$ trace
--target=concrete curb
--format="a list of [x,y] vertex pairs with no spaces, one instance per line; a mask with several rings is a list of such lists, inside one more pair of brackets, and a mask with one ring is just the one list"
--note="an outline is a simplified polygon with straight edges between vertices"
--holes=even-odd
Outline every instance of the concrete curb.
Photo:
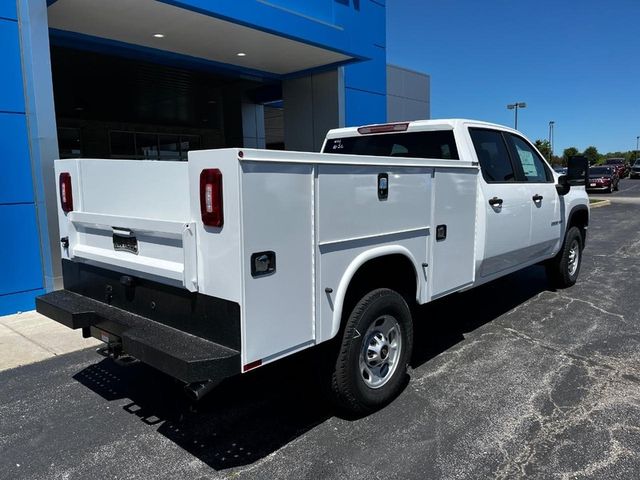
[[589,207],[593,209],[593,208],[597,208],[611,205],[611,200],[598,200],[590,204]]

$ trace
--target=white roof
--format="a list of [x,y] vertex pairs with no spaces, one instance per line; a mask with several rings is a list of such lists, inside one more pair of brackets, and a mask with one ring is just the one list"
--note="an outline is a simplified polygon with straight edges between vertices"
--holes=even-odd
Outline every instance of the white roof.
[[[408,123],[408,127],[406,131],[423,131],[446,130],[451,130],[466,125],[483,126],[516,132],[512,128],[488,122],[468,119],[433,119],[431,120],[420,120],[405,122],[392,122],[391,124],[398,124]],[[326,138],[336,138],[354,136],[360,135],[358,129],[364,126],[385,125],[387,124],[373,124],[355,127],[351,127],[335,129],[330,130],[327,134]],[[390,133],[403,133],[401,132],[387,132]]]

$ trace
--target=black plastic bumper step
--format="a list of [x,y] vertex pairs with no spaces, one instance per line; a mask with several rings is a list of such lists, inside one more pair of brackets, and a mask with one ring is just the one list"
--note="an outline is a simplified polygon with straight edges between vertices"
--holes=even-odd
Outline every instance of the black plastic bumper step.
[[185,382],[191,382],[222,379],[240,373],[240,355],[238,351],[159,323],[152,320],[66,290],[58,290],[36,298],[36,311],[72,329],[86,328],[94,326],[119,336],[122,342],[122,350],[133,357]]

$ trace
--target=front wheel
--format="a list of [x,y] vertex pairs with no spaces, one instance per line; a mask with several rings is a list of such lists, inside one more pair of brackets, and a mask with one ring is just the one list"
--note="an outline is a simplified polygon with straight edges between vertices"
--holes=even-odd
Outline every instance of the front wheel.
[[578,227],[573,226],[566,232],[564,243],[559,253],[552,259],[547,262],[546,267],[548,278],[555,287],[560,288],[566,288],[575,284],[579,273],[582,258],[583,242],[582,236]]
[[355,414],[367,414],[387,404],[399,394],[403,387],[408,365],[411,355],[413,339],[413,328],[410,310],[403,297],[393,290],[381,288],[372,291],[363,296],[352,311],[346,323],[339,353],[332,374],[332,391],[334,399],[339,406]]

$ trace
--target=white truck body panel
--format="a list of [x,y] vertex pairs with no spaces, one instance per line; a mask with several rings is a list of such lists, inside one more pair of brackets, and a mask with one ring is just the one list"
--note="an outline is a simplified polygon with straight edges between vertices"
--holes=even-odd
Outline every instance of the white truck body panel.
[[[56,176],[67,171],[72,179],[74,210],[66,215],[58,204],[61,236],[69,238],[69,248],[62,248],[63,258],[95,265],[237,303],[241,312],[241,360],[243,367],[259,360],[263,364],[334,337],[339,330],[344,299],[352,277],[367,260],[390,254],[404,255],[415,269],[417,302],[422,304],[456,291],[467,289],[553,256],[560,249],[567,216],[574,206],[585,204],[584,189],[574,188],[565,196],[557,196],[554,184],[489,184],[483,181],[467,126],[493,127],[487,124],[463,120],[412,122],[407,131],[453,130],[461,160],[404,158],[237,149],[190,151],[188,162],[174,162],[78,159],[56,161]],[[200,172],[211,167],[221,170],[223,181],[224,225],[220,228],[203,226],[200,203]],[[271,275],[252,277],[251,258],[255,252],[275,251],[277,270]],[[140,252],[114,251],[113,234],[136,236]],[[389,196],[382,200],[378,197],[378,174],[388,174]],[[329,132],[327,139],[359,135],[356,129],[341,129]],[[488,199],[499,195],[505,202],[500,212],[489,206]],[[436,241],[436,228],[446,224],[446,240]],[[531,201],[532,195],[542,195],[545,200],[540,206]]]

